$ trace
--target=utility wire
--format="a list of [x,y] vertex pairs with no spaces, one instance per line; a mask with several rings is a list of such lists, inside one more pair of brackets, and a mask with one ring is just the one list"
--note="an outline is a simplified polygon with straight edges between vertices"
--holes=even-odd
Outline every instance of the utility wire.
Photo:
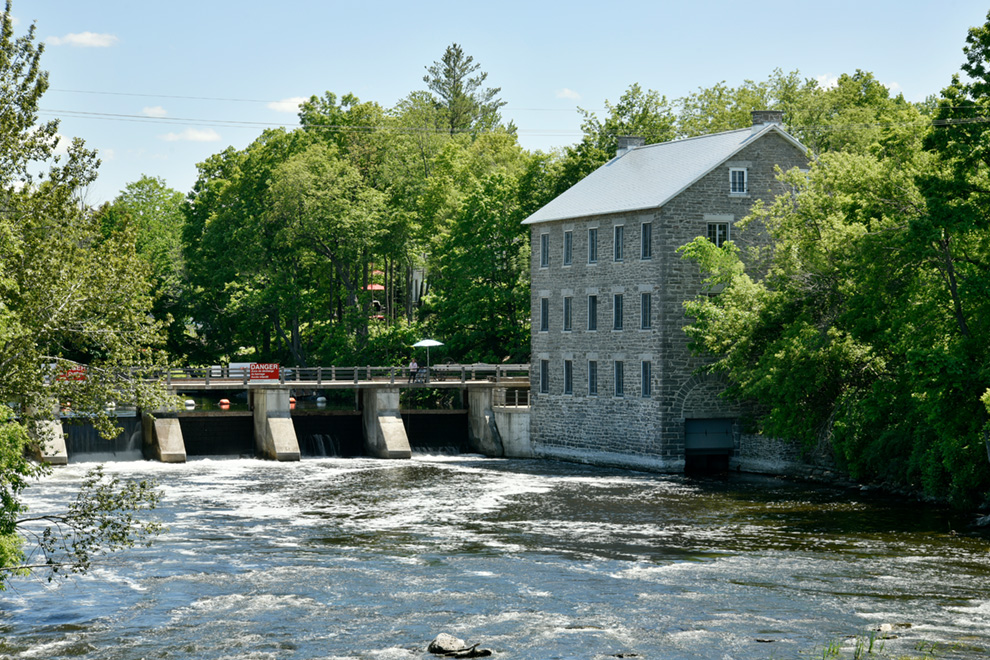
[[[422,127],[385,125],[363,126],[332,124],[313,124],[285,123],[262,121],[249,121],[218,119],[183,118],[175,117],[152,117],[144,115],[51,109],[39,109],[39,114],[55,117],[71,117],[142,123],[158,123],[165,124],[237,128],[241,127],[264,128],[304,128],[308,130],[321,130],[359,132],[387,131],[391,132],[448,134],[451,129],[442,127]],[[561,129],[517,129],[517,132],[534,135],[569,135],[580,134],[580,131]],[[473,129],[457,129],[461,133],[484,132]]]

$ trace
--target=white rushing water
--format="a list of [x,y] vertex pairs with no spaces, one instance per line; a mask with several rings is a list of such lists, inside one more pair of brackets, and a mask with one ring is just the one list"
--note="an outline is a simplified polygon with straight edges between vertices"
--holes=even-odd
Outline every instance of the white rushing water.
[[[474,456],[417,456],[411,461],[319,458],[284,464],[250,459],[201,459],[178,465],[142,461],[107,464],[107,470],[129,478],[158,480],[164,501],[156,515],[170,528],[148,548],[135,548],[104,559],[88,575],[50,584],[36,578],[19,579],[0,598],[0,658],[425,658],[428,641],[444,630],[510,658],[602,658],[613,657],[750,659],[820,656],[828,643],[844,644],[848,652],[876,626],[899,624],[884,651],[921,654],[934,643],[940,657],[982,658],[990,644],[990,543],[940,512],[843,491],[806,487],[768,479],[702,481],[555,463],[485,459]],[[90,464],[71,464],[29,490],[27,500],[34,512],[59,511],[71,500]]]

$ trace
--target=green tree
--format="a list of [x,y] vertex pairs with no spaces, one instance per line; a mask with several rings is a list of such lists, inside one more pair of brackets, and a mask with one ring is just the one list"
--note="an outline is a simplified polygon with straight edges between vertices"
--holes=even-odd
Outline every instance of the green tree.
[[555,188],[558,195],[616,156],[619,136],[635,136],[644,138],[646,144],[665,142],[675,137],[675,117],[672,106],[665,97],[653,90],[644,90],[635,82],[625,91],[616,104],[605,101],[607,116],[601,121],[594,113],[581,109],[583,138],[579,143],[565,149]]
[[465,361],[501,362],[507,359],[519,363],[529,358],[529,231],[521,224],[522,216],[517,179],[500,168],[483,178],[473,193],[468,196],[455,218],[452,226],[439,245],[434,287],[430,302],[431,325],[436,336],[443,337],[449,353]]
[[153,316],[162,322],[168,334],[167,349],[172,356],[184,356],[187,346],[187,314],[183,306],[183,286],[185,278],[182,250],[182,235],[185,219],[183,194],[168,187],[162,178],[145,176],[127,185],[112,203],[99,209],[100,221],[105,235],[131,227],[134,231],[137,254],[151,267],[153,290]]
[[366,292],[371,258],[379,246],[378,241],[383,234],[382,217],[383,194],[365,184],[356,168],[347,160],[339,157],[335,149],[317,143],[283,163],[274,173],[270,191],[272,222],[284,228],[286,241],[330,267],[346,293],[346,306],[355,332],[366,335],[369,310]]
[[[147,266],[136,254],[133,231],[103,232],[97,216],[75,203],[81,190],[94,179],[98,163],[94,153],[75,140],[64,157],[55,157],[58,122],[38,123],[38,103],[49,82],[39,64],[44,46],[36,45],[34,25],[21,37],[15,39],[9,0],[0,21],[0,212],[0,402],[0,490],[0,587],[14,573],[31,567],[25,552],[25,510],[19,495],[32,479],[46,470],[25,458],[26,452],[38,450],[30,431],[64,405],[90,415],[105,434],[116,429],[105,411],[107,401],[133,401],[153,409],[165,403],[163,392],[153,383],[153,375],[161,363],[155,348],[160,343],[160,328],[150,317],[151,301]],[[142,533],[142,522],[119,515],[118,503],[128,502],[139,509],[154,504],[144,493],[122,492],[111,485],[107,498],[93,500],[91,490],[82,495],[96,518],[69,511],[67,519],[92,541],[76,557],[91,556],[98,546],[110,550],[117,546],[97,519],[119,523],[117,540],[122,542]],[[67,369],[85,367],[85,378],[65,378]],[[66,540],[63,530],[53,527],[43,539]],[[50,558],[49,567],[62,562]]]
[[[990,475],[979,437],[984,415],[979,396],[986,390],[988,357],[986,323],[962,324],[958,295],[965,320],[990,312],[975,292],[986,286],[986,276],[972,273],[964,289],[954,292],[940,231],[930,229],[938,215],[918,185],[944,166],[929,154],[917,152],[908,164],[900,159],[848,152],[829,152],[816,161],[808,174],[796,171],[783,175],[794,191],[767,207],[757,206],[748,222],[765,225],[774,242],[765,274],[744,268],[745,257],[729,242],[721,250],[701,237],[684,248],[687,255],[699,262],[720,295],[687,303],[687,311],[695,319],[688,332],[696,346],[714,357],[710,369],[726,374],[732,385],[729,394],[764,405],[759,424],[764,433],[799,440],[809,447],[828,442],[840,464],[855,478],[900,484],[971,506],[989,493]],[[969,258],[984,261],[981,243],[965,243]]]
[[447,47],[441,59],[426,68],[428,74],[422,78],[431,92],[436,95],[436,105],[442,111],[445,129],[452,135],[460,132],[492,130],[500,124],[500,109],[506,103],[497,97],[502,88],[483,88],[488,74],[480,70],[480,66],[470,55],[466,55],[459,44],[454,43]]

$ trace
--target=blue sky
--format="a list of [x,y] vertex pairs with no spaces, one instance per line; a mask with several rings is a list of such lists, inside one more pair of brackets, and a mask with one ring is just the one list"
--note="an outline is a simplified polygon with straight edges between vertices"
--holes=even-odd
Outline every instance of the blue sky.
[[90,204],[113,199],[123,186],[144,174],[163,177],[169,186],[186,193],[195,181],[197,163],[229,146],[245,148],[266,126],[295,125],[295,99],[331,91],[390,106],[413,90],[423,89],[424,67],[439,59],[447,45],[457,41],[488,73],[489,86],[502,87],[503,116],[516,122],[523,147],[547,150],[580,140],[579,106],[600,112],[606,98],[615,102],[632,82],[674,98],[724,80],[734,86],[747,79],[765,80],[775,67],[825,81],[858,68],[869,71],[894,91],[915,102],[939,91],[959,69],[967,28],[986,22],[987,4],[976,0],[820,2],[793,0],[777,2],[567,2],[390,2],[174,0],[152,4],[130,0],[14,0],[13,13],[20,34],[33,22],[46,46],[43,65],[50,73],[51,89],[41,102],[47,116],[61,117],[61,135],[82,138],[102,156],[101,176],[87,194]]

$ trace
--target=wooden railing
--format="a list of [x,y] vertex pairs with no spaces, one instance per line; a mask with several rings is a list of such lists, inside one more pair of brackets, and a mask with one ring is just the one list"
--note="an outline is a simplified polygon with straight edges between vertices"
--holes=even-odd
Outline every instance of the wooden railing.
[[180,387],[184,384],[223,385],[246,387],[250,384],[275,383],[317,388],[327,385],[374,383],[404,384],[457,383],[488,381],[500,385],[529,386],[529,364],[467,364],[443,363],[421,368],[413,375],[408,367],[352,366],[280,367],[277,380],[251,380],[248,367],[233,367],[221,366],[173,368],[161,375],[167,387]]

